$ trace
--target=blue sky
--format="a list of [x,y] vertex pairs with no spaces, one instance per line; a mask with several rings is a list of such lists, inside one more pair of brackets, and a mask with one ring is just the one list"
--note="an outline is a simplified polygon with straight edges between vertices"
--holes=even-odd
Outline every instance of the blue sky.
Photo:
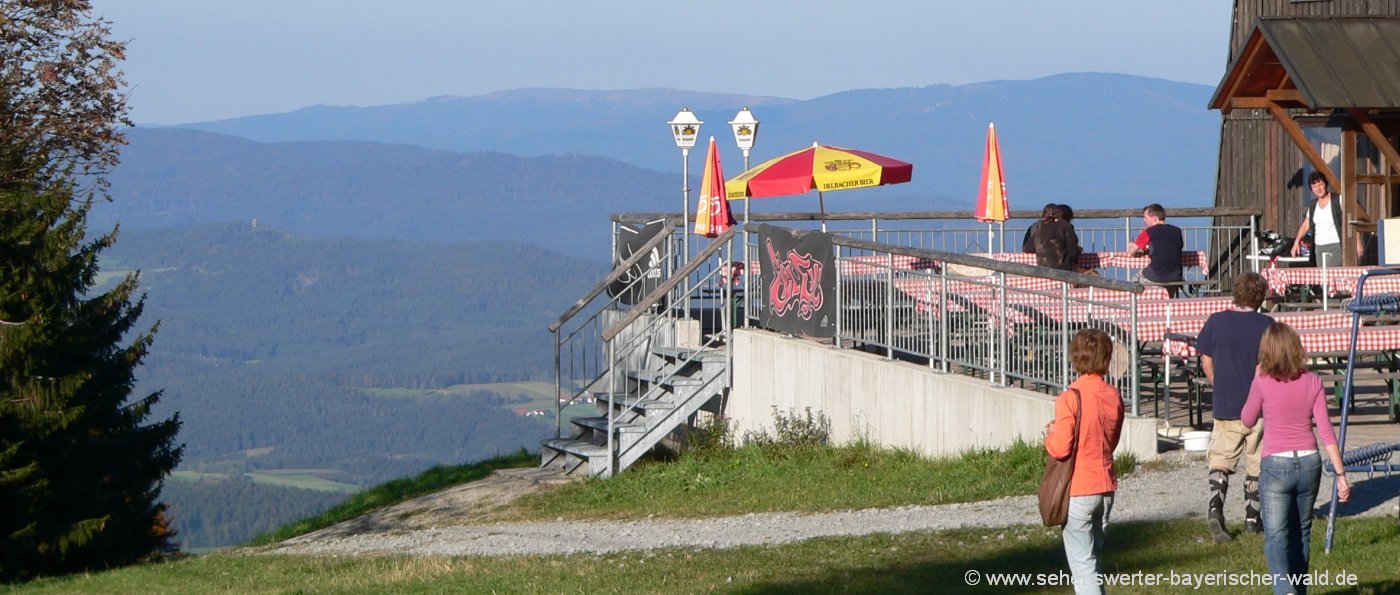
[[130,41],[124,70],[130,86],[132,114],[137,123],[170,124],[288,111],[316,104],[364,106],[411,102],[441,95],[468,96],[518,88],[627,89],[658,87],[807,99],[850,89],[906,87],[1032,78],[1067,72],[1112,72],[1215,85],[1226,68],[1231,1],[1223,0],[1126,1],[1122,0],[873,0],[711,0],[685,3],[662,0],[507,0],[94,0],[95,12],[112,21],[115,36]]

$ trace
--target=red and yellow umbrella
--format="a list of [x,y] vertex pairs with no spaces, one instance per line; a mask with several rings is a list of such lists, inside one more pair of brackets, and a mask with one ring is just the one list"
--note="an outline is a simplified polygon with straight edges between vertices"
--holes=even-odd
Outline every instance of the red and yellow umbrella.
[[725,183],[727,197],[732,200],[802,194],[814,189],[818,190],[822,216],[822,226],[825,231],[823,192],[895,184],[910,181],[913,164],[866,151],[819,145],[814,142],[812,146],[775,158],[750,169]]
[[712,238],[719,236],[733,226],[734,222],[725,193],[725,186],[719,154],[714,137],[710,137],[702,181],[694,229],[694,233]]
[[978,198],[974,215],[981,222],[1004,222],[1009,216],[1008,202],[999,146],[994,125],[989,123]]

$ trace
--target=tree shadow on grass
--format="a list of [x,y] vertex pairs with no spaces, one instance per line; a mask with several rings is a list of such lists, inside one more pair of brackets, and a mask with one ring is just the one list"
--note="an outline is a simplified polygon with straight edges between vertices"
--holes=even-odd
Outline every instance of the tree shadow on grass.
[[[1059,530],[1008,529],[1009,539],[988,539],[985,532],[957,531],[929,534],[901,547],[921,547],[921,554],[899,556],[895,564],[857,563],[787,580],[756,582],[736,591],[743,593],[1015,593],[1070,592],[1064,581],[1069,577]],[[1166,523],[1118,523],[1110,526],[1102,562],[1104,572],[1119,574],[1151,573],[1168,575],[1174,570],[1180,573],[1267,573],[1258,536],[1218,545],[1211,542],[1204,524]],[[1400,579],[1386,580],[1358,585],[1348,593],[1384,593],[1400,591]],[[1112,592],[1192,592],[1193,586],[1169,585],[1110,587]],[[1030,585],[990,585],[990,575],[1029,575]],[[1235,589],[1243,587],[1202,586],[1205,591]],[[976,571],[977,585],[969,584],[969,575]],[[1036,586],[1037,574],[1045,576],[1046,582]]]

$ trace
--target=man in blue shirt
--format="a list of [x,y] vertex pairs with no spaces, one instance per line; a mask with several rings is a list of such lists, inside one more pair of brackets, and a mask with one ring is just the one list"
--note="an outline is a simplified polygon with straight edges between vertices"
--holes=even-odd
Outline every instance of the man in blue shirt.
[[1208,451],[1210,497],[1207,518],[1212,537],[1217,542],[1229,541],[1233,536],[1226,530],[1223,509],[1229,479],[1242,455],[1246,458],[1245,499],[1245,529],[1256,533],[1261,530],[1258,486],[1260,470],[1259,444],[1263,429],[1262,423],[1251,430],[1239,420],[1255,374],[1261,337],[1274,319],[1257,311],[1267,295],[1267,281],[1257,273],[1248,272],[1236,277],[1233,288],[1233,308],[1210,315],[1199,334],[1196,343],[1204,373],[1213,385],[1213,429]]

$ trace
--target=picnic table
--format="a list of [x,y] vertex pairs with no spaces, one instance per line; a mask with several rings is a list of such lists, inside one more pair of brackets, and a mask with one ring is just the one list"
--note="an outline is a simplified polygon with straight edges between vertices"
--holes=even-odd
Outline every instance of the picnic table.
[[[1364,273],[1381,268],[1374,266],[1353,266],[1351,267],[1313,267],[1291,268],[1272,268],[1261,270],[1260,274],[1266,279],[1273,294],[1283,296],[1291,286],[1320,286],[1324,288],[1324,296],[1354,295],[1357,281]],[[1400,292],[1400,275],[1375,276],[1368,281],[1367,294]]]
[[[1141,269],[1150,264],[1150,256],[1133,256],[1128,252],[1101,251],[1103,252],[1082,252],[1075,265],[1080,268],[1087,269],[1110,268]],[[1204,251],[1182,251],[1182,264],[1184,268],[1199,268],[1204,276],[1209,274],[1207,255]],[[1016,252],[1012,253],[999,253],[990,255],[991,259],[1030,265],[1037,265],[1037,256],[1033,253]]]

